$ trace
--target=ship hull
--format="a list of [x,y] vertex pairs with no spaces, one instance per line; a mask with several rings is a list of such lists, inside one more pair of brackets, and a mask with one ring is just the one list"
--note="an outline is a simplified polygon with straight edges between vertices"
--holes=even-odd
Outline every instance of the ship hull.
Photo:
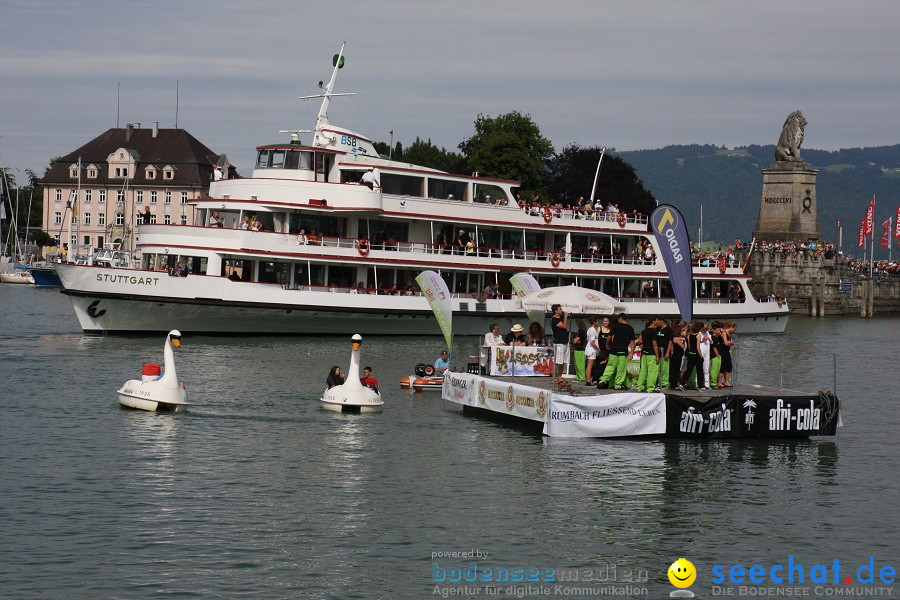
[[[254,303],[154,297],[120,297],[67,290],[82,329],[89,333],[121,333],[166,332],[172,329],[198,334],[268,335],[327,334],[350,334],[362,332],[367,335],[441,335],[440,328],[425,302],[410,302],[410,309],[386,309],[379,306],[368,308],[359,307],[268,305]],[[507,332],[512,324],[524,322],[526,317],[521,310],[514,310],[514,301],[493,301],[485,304],[496,308],[480,312],[471,310],[453,312],[454,335],[483,335],[491,323],[497,323]],[[703,320],[729,318],[736,323],[741,333],[775,333],[784,331],[789,314],[749,314],[738,316],[727,310],[729,305],[706,305],[710,310],[703,312],[704,305],[697,305],[700,310],[694,317]],[[657,309],[653,314],[666,314],[668,306],[640,303],[628,312],[634,321],[652,314],[643,309]]]

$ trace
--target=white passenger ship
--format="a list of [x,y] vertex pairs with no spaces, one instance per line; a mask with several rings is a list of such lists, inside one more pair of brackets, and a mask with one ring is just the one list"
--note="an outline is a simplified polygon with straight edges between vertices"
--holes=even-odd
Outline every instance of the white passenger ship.
[[[369,139],[330,123],[327,114],[338,71],[343,64],[343,47],[325,88],[310,145],[303,145],[296,131],[288,143],[260,146],[252,177],[211,181],[209,197],[195,201],[199,226],[141,224],[135,245],[140,257],[135,269],[96,265],[58,264],[57,270],[84,332],[179,331],[197,333],[264,334],[441,334],[426,300],[417,290],[414,279],[424,269],[439,271],[453,294],[455,334],[484,334],[490,322],[499,322],[506,332],[513,323],[525,321],[525,314],[510,288],[509,277],[518,272],[529,271],[543,287],[573,284],[602,291],[627,304],[630,314],[677,316],[678,311],[661,258],[646,261],[633,253],[638,241],[651,243],[660,255],[644,215],[586,217],[570,210],[524,211],[517,203],[515,192],[518,182],[452,174],[390,160],[379,155]],[[695,267],[695,318],[731,318],[742,332],[781,332],[789,319],[787,306],[754,300],[741,268]],[[261,231],[241,228],[244,218],[261,223]],[[496,297],[484,297],[482,292],[493,283],[499,284]],[[370,188],[361,179],[371,169],[377,184]],[[180,264],[186,276],[169,275]]]

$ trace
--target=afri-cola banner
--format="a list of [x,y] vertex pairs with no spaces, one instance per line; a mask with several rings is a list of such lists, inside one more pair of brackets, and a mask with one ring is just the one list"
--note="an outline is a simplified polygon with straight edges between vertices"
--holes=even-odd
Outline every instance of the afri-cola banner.
[[542,376],[549,376],[553,374],[554,364],[554,351],[553,347],[525,346],[520,347],[512,346],[496,346],[491,348],[490,363],[490,375],[497,376],[529,377]]
[[674,206],[661,204],[650,215],[650,226],[655,235],[658,244],[668,273],[682,320],[689,323],[692,319],[693,293],[691,258],[691,254],[686,224],[682,215]]
[[791,397],[730,395],[701,402],[681,396],[668,395],[666,399],[666,435],[673,437],[799,437],[835,435],[837,427],[841,425],[838,399],[829,392],[816,395],[790,396]]

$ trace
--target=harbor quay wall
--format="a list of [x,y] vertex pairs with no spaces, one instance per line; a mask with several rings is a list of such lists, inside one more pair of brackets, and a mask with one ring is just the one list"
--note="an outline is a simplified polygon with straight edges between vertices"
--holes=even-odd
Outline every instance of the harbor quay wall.
[[[758,251],[753,253],[746,272],[751,275],[750,288],[755,297],[768,296],[773,293],[787,299],[792,314],[816,315],[817,302],[820,309],[824,303],[824,316],[855,315],[864,314],[867,302],[874,314],[900,314],[900,277],[877,273],[875,278],[853,272],[837,256],[827,259],[823,256],[810,256],[804,253],[795,255]],[[841,291],[842,280],[851,282],[849,294]]]

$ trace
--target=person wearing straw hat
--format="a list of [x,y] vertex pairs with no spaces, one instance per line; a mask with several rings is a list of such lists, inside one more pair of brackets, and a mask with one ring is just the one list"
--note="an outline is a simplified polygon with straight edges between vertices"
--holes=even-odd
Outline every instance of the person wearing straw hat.
[[504,339],[506,345],[513,346],[526,346],[526,339],[523,333],[524,329],[522,325],[517,323],[512,326],[510,331]]

